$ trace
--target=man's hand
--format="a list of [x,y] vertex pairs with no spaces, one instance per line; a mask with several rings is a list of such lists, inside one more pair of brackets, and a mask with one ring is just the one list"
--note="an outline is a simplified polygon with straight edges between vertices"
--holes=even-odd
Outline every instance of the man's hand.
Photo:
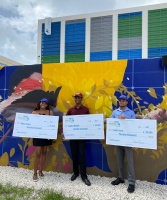
[[122,119],[126,119],[126,116],[122,115],[121,115],[117,118]]

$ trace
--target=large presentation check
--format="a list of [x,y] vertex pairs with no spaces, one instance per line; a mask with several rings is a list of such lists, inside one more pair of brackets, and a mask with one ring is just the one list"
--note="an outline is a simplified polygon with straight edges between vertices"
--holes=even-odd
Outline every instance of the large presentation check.
[[34,138],[53,139],[57,139],[58,125],[59,117],[57,116],[40,115],[34,114],[16,113],[16,115],[13,132],[13,136],[20,137]]
[[121,146],[135,147],[151,149],[157,149],[157,124],[156,120],[136,119],[121,119],[109,118],[107,119],[106,138],[106,144]]
[[89,114],[87,115],[75,115],[63,116],[63,132],[66,140],[67,139],[104,139],[104,125],[103,114]]

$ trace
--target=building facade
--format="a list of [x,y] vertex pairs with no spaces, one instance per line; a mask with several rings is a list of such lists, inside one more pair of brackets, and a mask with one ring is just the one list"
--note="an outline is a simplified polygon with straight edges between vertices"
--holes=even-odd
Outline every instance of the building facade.
[[53,18],[50,21],[50,34],[46,35],[46,20],[39,20],[38,27],[38,42],[37,63],[54,63],[77,62],[102,61],[107,60],[114,60],[161,57],[167,54],[167,3],[160,4],[117,10],[81,15]]

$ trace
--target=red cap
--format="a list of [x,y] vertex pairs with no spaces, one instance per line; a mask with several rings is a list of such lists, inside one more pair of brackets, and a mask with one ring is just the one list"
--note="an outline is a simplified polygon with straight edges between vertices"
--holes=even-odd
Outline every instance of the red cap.
[[76,93],[73,97],[78,97],[82,98],[83,97],[82,93],[78,93],[80,92]]

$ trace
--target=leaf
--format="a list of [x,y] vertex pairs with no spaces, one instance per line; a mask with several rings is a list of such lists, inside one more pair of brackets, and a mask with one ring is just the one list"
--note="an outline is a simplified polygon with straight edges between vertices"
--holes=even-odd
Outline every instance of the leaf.
[[147,104],[149,103],[145,101],[142,103]]
[[145,155],[147,151],[147,149],[143,149],[143,155]]
[[9,158],[7,152],[6,152],[1,156],[0,161],[0,166],[7,166],[9,162]]
[[159,136],[159,140],[163,141],[166,145],[167,143],[167,135],[164,133],[163,135]]
[[55,92],[57,88],[57,87],[53,85],[49,85],[49,91],[52,92],[52,91]]
[[109,108],[105,107],[103,107],[103,111],[104,115],[106,115],[108,118],[111,114],[111,110]]
[[98,98],[95,103],[95,110],[97,110],[102,106],[103,102],[103,96],[102,96]]
[[149,156],[155,160],[155,156],[153,155]]
[[159,152],[162,157],[163,153],[163,152],[160,148]]
[[138,96],[135,98],[138,100],[143,100]]
[[130,91],[129,94],[133,96],[136,96],[136,93],[134,91]]
[[27,143],[27,142],[29,138],[22,138],[25,143]]
[[10,151],[10,157],[12,157],[13,156],[15,152],[15,148],[12,148]]
[[96,96],[91,96],[88,98],[94,99],[92,100],[97,100],[99,98]]
[[63,103],[64,107],[68,110],[71,106],[65,101],[63,101]]
[[28,167],[28,165],[24,165],[24,164],[18,161],[17,164],[18,164],[18,168],[22,168],[27,169]]
[[21,151],[23,151],[22,147],[19,143],[18,145]]
[[104,80],[104,86],[109,87],[109,82],[106,80]]
[[32,143],[32,139],[31,137],[28,141],[27,145],[30,146],[31,146],[33,142]]
[[108,95],[106,91],[104,90],[99,90],[100,93],[106,95]]
[[112,107],[112,103],[111,98],[108,97],[110,96],[106,96],[104,102],[105,102],[105,106],[111,108]]
[[155,108],[154,104],[149,104],[148,108],[151,110],[153,110]]
[[134,99],[131,101],[131,105],[133,108]]
[[162,87],[165,89],[165,93],[167,93],[167,83]]
[[91,92],[93,93],[96,89],[96,84],[94,84],[91,88]]
[[112,95],[111,98],[112,103],[116,106],[117,106],[118,102],[116,96]]
[[156,158],[159,158],[159,154],[156,150],[152,150],[152,152]]
[[151,96],[155,98],[157,98],[156,92],[155,92],[154,88],[150,88],[146,91],[148,91],[150,95]]

